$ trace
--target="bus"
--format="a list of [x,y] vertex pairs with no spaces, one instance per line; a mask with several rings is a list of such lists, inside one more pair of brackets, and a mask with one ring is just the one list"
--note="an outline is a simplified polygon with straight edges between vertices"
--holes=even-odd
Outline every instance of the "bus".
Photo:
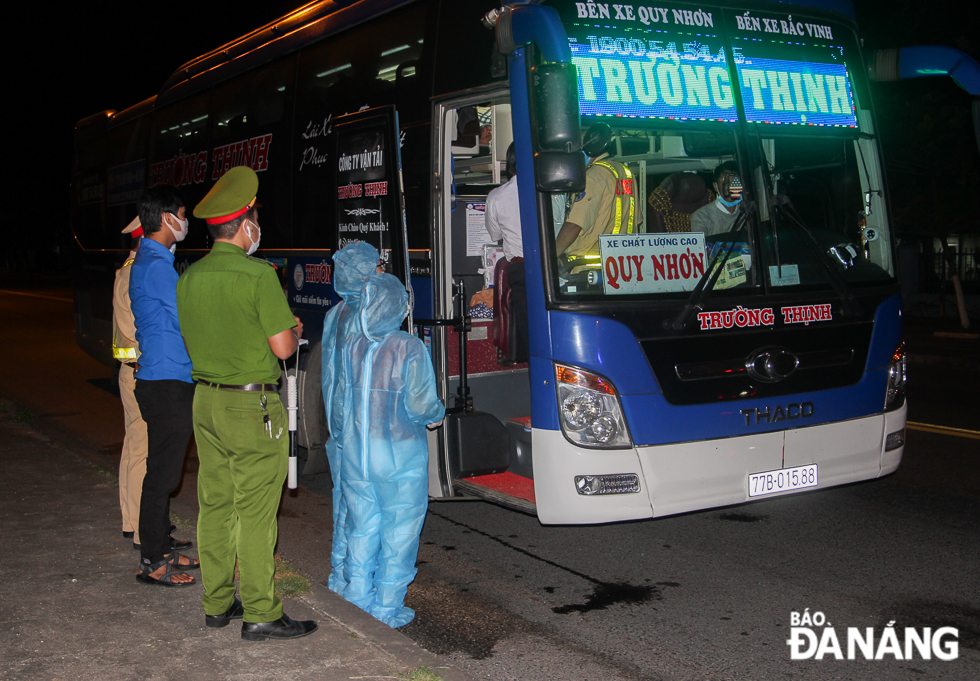
[[[946,73],[968,88],[977,88],[977,71],[945,47],[863,54],[850,0],[612,3],[550,0],[502,6],[489,0],[316,1],[180,67],[154,96],[125,110],[100,112],[78,122],[72,174],[72,227],[80,252],[74,275],[76,340],[90,354],[111,364],[111,285],[129,245],[120,231],[135,216],[135,201],[144,185],[172,182],[192,207],[228,168],[248,164],[259,174],[264,257],[277,266],[291,307],[303,320],[313,347],[300,362],[308,387],[303,412],[311,448],[324,441],[316,331],[335,298],[331,254],[354,239],[377,245],[388,271],[402,279],[415,297],[409,328],[426,342],[449,413],[445,426],[429,433],[429,494],[433,500],[473,495],[535,515],[545,524],[604,523],[676,514],[873,479],[897,470],[905,443],[905,362],[895,243],[868,85],[870,75],[881,80]],[[598,252],[570,262],[554,246],[564,213],[582,195],[588,173],[581,132],[598,121],[610,125],[612,156],[631,171],[622,189],[637,217],[634,230],[600,237]],[[515,144],[528,314],[529,362],[513,363],[502,352],[506,299],[494,300],[494,270],[503,254],[484,229],[487,194],[506,180],[506,150]],[[718,209],[711,178],[720,165],[736,166],[744,197],[734,227],[720,235],[690,230],[696,211]],[[179,272],[208,251],[207,230],[197,223],[176,253]]]

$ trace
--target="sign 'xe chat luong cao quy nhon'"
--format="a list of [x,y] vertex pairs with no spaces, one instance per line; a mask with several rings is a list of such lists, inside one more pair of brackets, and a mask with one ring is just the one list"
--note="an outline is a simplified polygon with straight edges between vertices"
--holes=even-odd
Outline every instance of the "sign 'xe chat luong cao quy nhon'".
[[[712,249],[706,249],[704,233],[699,232],[627,235],[600,235],[599,240],[603,287],[605,295],[616,295],[687,292],[693,290],[711,263]],[[746,282],[748,264],[738,248],[730,253],[722,266],[719,259],[713,266],[722,268],[713,288],[721,290]]]

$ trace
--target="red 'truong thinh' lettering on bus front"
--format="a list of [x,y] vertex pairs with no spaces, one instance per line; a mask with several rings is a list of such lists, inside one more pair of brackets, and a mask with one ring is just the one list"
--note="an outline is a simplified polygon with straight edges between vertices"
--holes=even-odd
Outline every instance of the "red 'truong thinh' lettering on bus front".
[[807,325],[812,322],[827,321],[832,319],[832,304],[821,304],[819,305],[809,305],[782,307],[781,310],[784,324],[793,324],[800,323]]
[[701,325],[701,330],[707,330],[769,326],[774,323],[773,308],[749,309],[738,306],[734,309],[723,311],[702,312],[697,315]]

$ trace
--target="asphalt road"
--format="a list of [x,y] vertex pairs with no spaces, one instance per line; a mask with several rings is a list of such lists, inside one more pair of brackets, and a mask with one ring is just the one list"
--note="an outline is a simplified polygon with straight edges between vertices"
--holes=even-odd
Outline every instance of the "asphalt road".
[[[419,615],[403,632],[479,678],[535,680],[572,679],[974,679],[980,664],[980,438],[910,429],[902,468],[887,479],[658,520],[585,527],[544,527],[532,517],[477,501],[432,503],[423,534],[418,577],[407,600]],[[74,344],[70,297],[67,289],[36,287],[0,293],[0,353],[5,381],[0,391],[30,408],[32,417],[50,423],[112,459],[122,440],[121,407],[111,392],[111,370],[85,356]],[[890,621],[903,645],[906,628],[957,628],[958,657],[949,661],[890,653],[879,661],[832,659],[791,660],[789,645],[792,612],[824,614],[847,656],[847,628],[874,628],[875,651]],[[310,577],[324,582],[329,568],[328,475],[304,477],[305,488],[286,496],[281,514],[280,552]],[[952,364],[911,364],[910,422],[978,430],[974,374]],[[181,497],[193,497],[195,460],[191,450]]]

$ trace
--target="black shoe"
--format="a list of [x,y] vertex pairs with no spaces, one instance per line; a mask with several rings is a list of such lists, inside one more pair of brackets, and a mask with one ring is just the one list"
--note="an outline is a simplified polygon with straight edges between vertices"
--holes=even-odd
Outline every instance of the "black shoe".
[[236,597],[232,605],[223,613],[219,615],[206,615],[205,620],[206,626],[214,628],[219,628],[227,626],[233,620],[242,619],[244,610],[241,602]]
[[[192,548],[194,544],[190,541],[178,540],[170,536],[170,550],[186,550]],[[141,545],[134,542],[133,545],[133,549],[138,551],[141,550]]]
[[241,633],[242,639],[248,641],[281,640],[305,637],[318,629],[317,623],[311,620],[305,621],[296,621],[284,614],[281,618],[272,622],[258,623],[243,623]]
[[135,532],[133,531],[122,531],[122,536],[127,539],[133,539],[134,537]]

